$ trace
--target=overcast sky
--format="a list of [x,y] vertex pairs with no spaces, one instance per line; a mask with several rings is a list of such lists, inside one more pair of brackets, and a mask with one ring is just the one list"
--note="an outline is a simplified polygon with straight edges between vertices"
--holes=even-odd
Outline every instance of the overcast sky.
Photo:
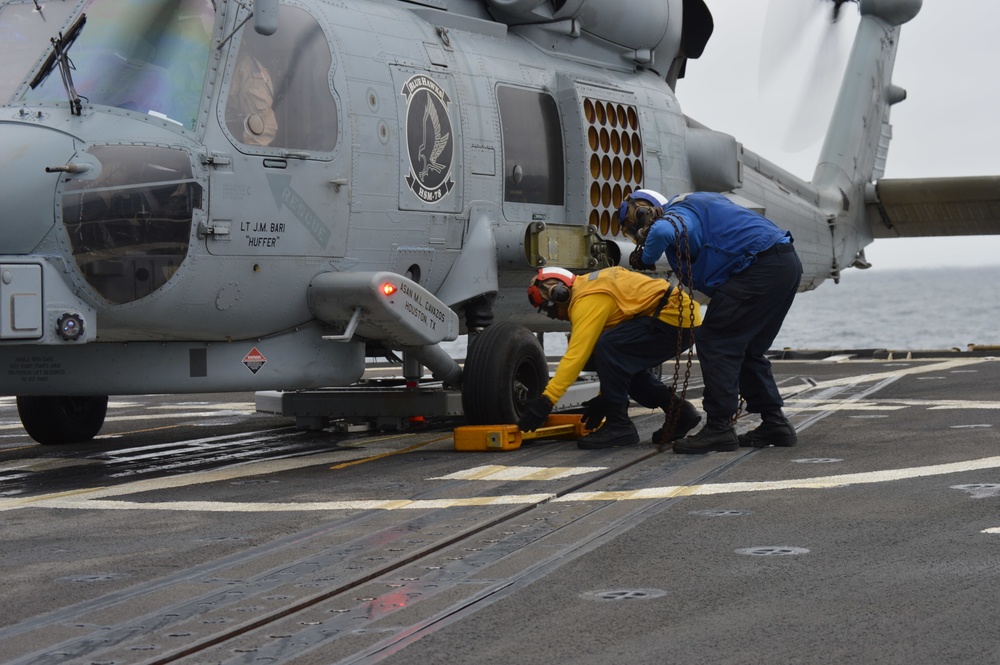
[[[802,37],[796,41],[773,15],[791,16],[796,7],[832,7],[832,3],[808,0],[707,0],[716,28],[703,56],[688,63],[687,76],[679,82],[677,92],[683,111],[711,128],[733,134],[745,147],[810,181],[828,120],[821,111],[796,112],[807,79],[836,79],[841,75],[859,18],[856,4],[843,5],[843,18],[832,33],[819,11],[814,19],[786,19]],[[893,139],[890,145],[885,178],[1000,175],[1000,37],[1000,0],[924,0],[920,14],[903,27],[892,81],[908,91],[908,99],[892,108]],[[1000,238],[982,237],[877,240],[865,250],[868,260],[880,268],[951,266],[1000,264]],[[822,76],[815,75],[812,62],[817,51],[842,54]],[[779,58],[772,47],[792,49],[788,58]],[[762,52],[768,71],[760,72],[763,40],[772,46]],[[802,117],[816,118],[813,122],[799,123]],[[812,98],[823,99],[818,90]]]

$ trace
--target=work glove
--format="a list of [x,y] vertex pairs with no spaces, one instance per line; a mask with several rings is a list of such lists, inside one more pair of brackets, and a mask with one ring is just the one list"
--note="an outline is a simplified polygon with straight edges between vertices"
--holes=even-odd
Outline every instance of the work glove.
[[554,406],[544,395],[530,400],[525,403],[523,411],[517,423],[518,428],[522,431],[527,432],[534,431],[543,425]]
[[582,422],[585,428],[589,430],[596,430],[601,424],[606,417],[612,405],[604,396],[599,394],[599,395],[583,403],[585,410],[582,418]]
[[648,264],[644,263],[642,257],[643,251],[643,247],[640,246],[633,250],[629,257],[629,264],[632,269],[638,271],[651,271],[655,270],[655,265]]

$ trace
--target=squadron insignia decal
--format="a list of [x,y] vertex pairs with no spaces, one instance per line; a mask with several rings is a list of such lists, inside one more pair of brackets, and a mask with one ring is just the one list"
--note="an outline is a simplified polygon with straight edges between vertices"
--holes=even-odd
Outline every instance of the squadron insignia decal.
[[410,78],[404,85],[401,94],[407,99],[406,124],[406,139],[410,170],[405,179],[411,190],[422,200],[429,203],[438,202],[451,192],[455,183],[451,176],[455,150],[452,135],[452,126],[449,112],[450,100],[446,92],[435,82],[427,76],[417,75]]

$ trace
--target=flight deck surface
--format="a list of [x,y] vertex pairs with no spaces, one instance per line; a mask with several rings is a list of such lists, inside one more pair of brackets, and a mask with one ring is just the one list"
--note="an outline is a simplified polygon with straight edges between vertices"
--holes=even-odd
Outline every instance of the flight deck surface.
[[[94,443],[69,449],[32,444],[18,427],[12,398],[0,398],[0,498],[4,587],[0,623],[0,650],[6,663],[525,663],[994,662],[1000,643],[994,620],[1000,553],[1000,455],[998,449],[1000,361],[982,354],[946,353],[930,357],[867,361],[843,355],[774,362],[774,371],[799,434],[799,446],[691,456],[657,452],[647,443],[663,414],[636,407],[631,412],[645,442],[641,446],[601,451],[580,451],[571,440],[527,441],[515,451],[455,452],[449,420],[402,432],[354,433],[297,430],[287,419],[253,413],[253,395],[113,398],[105,431]],[[701,386],[695,363],[689,394],[698,405]],[[753,427],[753,417],[743,417],[737,429]]]

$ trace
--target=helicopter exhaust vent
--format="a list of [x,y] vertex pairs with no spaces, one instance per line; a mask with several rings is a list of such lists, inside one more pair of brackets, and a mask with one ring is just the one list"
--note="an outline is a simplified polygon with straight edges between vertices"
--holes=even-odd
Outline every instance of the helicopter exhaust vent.
[[583,100],[589,155],[588,185],[590,208],[588,219],[590,225],[598,229],[602,236],[620,236],[617,211],[622,202],[634,191],[643,187],[644,170],[643,165],[643,149],[637,108],[632,105],[600,100],[587,97]]

